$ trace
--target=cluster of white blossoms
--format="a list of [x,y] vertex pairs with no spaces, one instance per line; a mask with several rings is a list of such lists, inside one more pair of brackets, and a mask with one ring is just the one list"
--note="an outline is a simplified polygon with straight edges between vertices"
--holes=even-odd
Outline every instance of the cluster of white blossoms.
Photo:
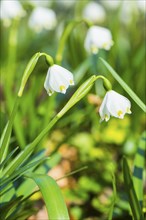
[[[103,120],[107,121],[110,119],[110,115],[118,118],[123,119],[126,113],[130,114],[131,103],[130,102],[127,98],[119,94],[112,90],[111,90],[106,93],[106,94],[100,107],[99,112],[102,122]],[[69,71],[62,67],[58,65],[54,64],[48,70],[44,85],[45,89],[50,97],[54,92],[57,92],[65,94],[67,89],[70,85],[74,85],[74,83],[73,74]],[[106,28],[101,27],[97,26],[93,25],[95,26],[90,27],[88,31],[85,39],[85,43],[84,45],[87,52],[97,54],[100,48],[101,49],[110,50],[110,49],[113,44],[112,36],[110,31]]]
[[[123,119],[126,113],[130,114],[131,103],[128,99],[112,90],[109,90],[106,94],[100,107],[99,112],[102,122],[103,120],[107,121],[111,118],[109,117],[112,116]],[[66,69],[58,65],[54,64],[49,67],[45,81],[44,86],[49,96],[50,96],[55,92],[57,92],[65,94],[69,86],[74,84],[73,74]],[[101,49],[109,50],[113,44],[112,36],[110,31],[106,28],[101,27],[93,25],[95,26],[90,27],[87,33],[85,40],[85,48],[87,52],[96,54]],[[39,32],[44,29],[48,30],[52,29],[56,26],[57,22],[56,15],[54,11],[50,9],[43,7],[39,5],[35,6],[35,7],[29,19],[29,26]],[[9,0],[6,1],[2,0],[1,3],[1,19],[5,20],[6,19],[12,19],[16,17],[21,17],[25,15],[25,12],[22,7],[18,0],[13,1]],[[105,13],[103,9],[98,3],[90,2],[84,10],[83,14],[84,18],[89,17],[90,20],[95,21],[99,21],[99,19],[103,20],[105,17]],[[37,2],[41,5],[41,0]],[[72,4],[76,1],[72,0]],[[99,17],[99,13],[96,12],[100,12],[100,19]]]
[[97,54],[100,48],[101,49],[110,50],[110,49],[113,44],[112,36],[110,30],[109,30],[106,28],[101,27],[97,26],[93,26],[91,27],[90,27],[88,31],[86,36],[84,45],[86,50],[90,53]]
[[[117,118],[123,119],[125,114],[127,113],[130,114],[131,112],[130,107],[131,109],[131,104],[129,100],[125,97],[112,90],[111,90],[106,93],[106,94],[100,107],[99,112],[101,119],[100,121],[104,121],[102,120],[108,121],[110,118],[110,116],[113,116]],[[74,85],[74,82],[73,75],[71,72],[64,68],[58,65],[54,64],[48,70],[44,85],[45,88],[49,96],[50,96],[55,92],[57,92],[65,94],[67,89],[70,85]]]

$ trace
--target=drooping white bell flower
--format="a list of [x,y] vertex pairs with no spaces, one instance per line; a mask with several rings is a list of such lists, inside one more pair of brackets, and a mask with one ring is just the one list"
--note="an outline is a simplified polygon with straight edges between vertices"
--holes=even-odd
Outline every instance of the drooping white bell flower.
[[44,85],[44,87],[47,91],[48,95],[50,96],[55,92],[57,92],[65,94],[67,89],[69,86],[70,85],[74,85],[73,74],[71,72],[64,68],[58,65],[54,64],[48,70]]
[[83,11],[83,16],[84,18],[89,20],[93,22],[94,23],[99,22],[103,22],[105,20],[106,16],[106,14],[104,8],[99,4],[95,2],[89,2],[85,7]]
[[55,12],[51,9],[49,9],[41,7],[38,7],[34,9],[29,19],[29,24],[30,28],[31,28],[37,32],[41,32],[44,29],[48,30],[52,30],[56,25],[57,24],[57,20]]
[[1,10],[0,17],[3,21],[4,20],[6,26],[9,26],[11,23],[11,19],[18,17],[23,17],[26,13],[19,2],[17,0],[13,1],[9,0],[2,0],[1,3]]
[[101,27],[97,26],[94,26],[90,27],[88,31],[86,36],[84,45],[86,50],[88,51],[86,52],[97,54],[99,49],[101,49],[110,50],[110,49],[113,44],[112,36],[110,30],[109,30],[106,28]]
[[126,113],[131,114],[131,109],[130,111],[131,105],[131,104],[129,100],[127,98],[112,90],[111,90],[107,92],[100,107],[99,112],[101,119],[100,121],[104,121],[102,120],[108,121],[110,118],[110,116],[113,116],[117,118],[123,119]]

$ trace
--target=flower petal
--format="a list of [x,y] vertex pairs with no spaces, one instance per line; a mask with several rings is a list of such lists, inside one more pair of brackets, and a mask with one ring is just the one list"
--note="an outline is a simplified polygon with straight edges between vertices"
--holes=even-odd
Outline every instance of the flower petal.
[[54,91],[59,92],[65,94],[67,89],[69,86],[70,85],[74,85],[73,74],[64,68],[58,65],[54,64],[54,65],[50,67],[47,73],[46,79],[44,85],[45,88],[50,95],[50,91],[51,91],[51,95]]
[[126,113],[131,114],[131,109],[130,111],[131,105],[131,104],[129,100],[125,97],[112,90],[111,90],[107,92],[100,107],[99,112],[101,118],[101,122],[103,120],[108,121],[110,119],[110,115],[118,118],[123,119]]
[[88,31],[86,36],[84,45],[86,50],[89,52],[98,53],[98,49],[102,49],[102,48],[106,50],[109,50],[113,44],[112,37],[110,30],[107,29],[102,27],[97,26],[93,26],[91,27],[90,27]]

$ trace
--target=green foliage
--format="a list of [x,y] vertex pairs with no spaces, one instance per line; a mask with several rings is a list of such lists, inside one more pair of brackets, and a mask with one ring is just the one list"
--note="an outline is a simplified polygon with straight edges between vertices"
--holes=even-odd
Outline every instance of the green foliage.
[[48,217],[51,219],[65,220],[70,218],[69,217],[67,209],[62,196],[59,188],[57,184],[54,179],[50,177],[45,175],[31,174],[27,174],[27,177],[32,178],[36,183],[38,185],[43,197],[46,204],[47,211],[48,213]]
[[141,208],[137,198],[133,183],[132,178],[130,174],[130,170],[126,159],[124,156],[123,161],[123,169],[124,181],[126,189],[128,196],[131,209],[133,218],[134,220],[139,219],[140,219],[144,220],[144,216],[143,216]]

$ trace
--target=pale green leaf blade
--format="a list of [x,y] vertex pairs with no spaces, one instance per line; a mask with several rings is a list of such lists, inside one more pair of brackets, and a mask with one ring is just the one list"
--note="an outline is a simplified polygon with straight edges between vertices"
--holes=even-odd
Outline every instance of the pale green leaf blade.
[[80,82],[81,80],[85,75],[90,66],[91,66],[90,61],[91,60],[87,59],[85,61],[81,63],[82,64],[78,66],[76,70],[75,68],[74,75],[75,82],[76,84]]
[[44,157],[45,158],[42,158],[31,163],[24,165],[26,166],[21,167],[18,169],[16,169],[14,173],[9,176],[10,177],[5,178],[5,176],[1,179],[0,184],[1,187],[2,185],[2,188],[7,186],[7,184],[8,184],[12,183],[10,182],[13,181],[17,179],[24,174],[24,173],[29,171],[29,172],[33,171],[30,169],[34,169],[35,167],[40,165],[40,164],[45,162],[48,158]]
[[143,187],[144,189],[143,182],[143,174],[145,162],[146,146],[146,131],[144,132],[143,132],[139,141],[138,144],[137,152],[135,158],[134,163],[133,180],[134,186],[138,200],[142,208],[143,198]]
[[132,213],[133,217],[134,220],[139,220],[137,219],[143,220],[144,220],[144,219],[140,205],[137,198],[133,183],[129,168],[128,163],[125,157],[123,159],[123,169],[124,181],[125,187],[128,197]]
[[16,147],[15,149],[10,152],[6,158],[0,165],[0,169],[4,169],[3,168],[5,165],[10,159],[19,148],[20,147]]
[[69,217],[66,205],[62,196],[61,191],[57,184],[55,180],[49,176],[45,175],[35,174],[30,174],[26,177],[32,178],[35,181],[39,188],[41,192],[46,205],[47,210],[49,219],[64,220],[69,220]]

